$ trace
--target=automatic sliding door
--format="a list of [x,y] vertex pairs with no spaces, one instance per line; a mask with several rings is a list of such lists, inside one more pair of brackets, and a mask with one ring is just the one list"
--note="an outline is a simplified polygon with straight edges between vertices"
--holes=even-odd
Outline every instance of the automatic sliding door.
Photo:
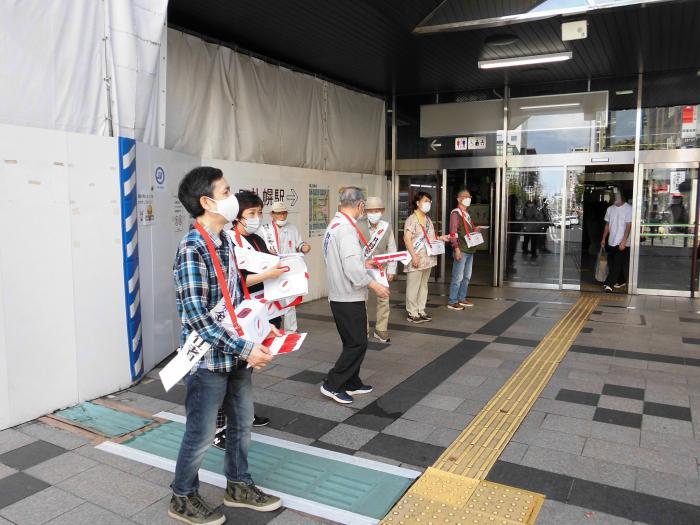
[[564,187],[564,167],[537,167],[535,168],[508,168],[506,179],[507,198],[505,215],[507,219],[505,244],[506,260],[504,280],[512,285],[522,285],[556,287],[560,287],[562,226],[565,196]]
[[672,291],[689,293],[691,289],[691,276],[695,271],[693,287],[697,290],[697,259],[698,169],[694,167],[684,167],[649,167],[644,169],[641,193],[642,206],[639,239],[637,288],[646,291]]

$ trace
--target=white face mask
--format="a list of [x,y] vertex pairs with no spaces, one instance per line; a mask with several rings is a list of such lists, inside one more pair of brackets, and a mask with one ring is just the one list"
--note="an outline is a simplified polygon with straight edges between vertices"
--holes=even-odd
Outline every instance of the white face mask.
[[287,224],[287,220],[286,219],[284,220],[277,220],[275,221],[277,225],[277,226],[282,227],[286,225]]
[[261,219],[256,217],[257,218],[249,218],[245,219],[245,227],[246,233],[251,234],[255,233],[259,228],[261,223]]
[[217,200],[210,198],[209,199],[217,204],[217,209],[210,212],[222,215],[228,222],[233,222],[236,218],[238,214],[239,210],[239,204],[236,195],[231,195],[226,198],[221,200]]
[[372,224],[374,224],[378,223],[382,216],[382,213],[378,212],[379,213],[367,213],[367,217],[368,221]]
[[470,206],[471,202],[471,198],[464,198],[461,202],[463,206],[468,207]]
[[426,214],[430,212],[431,208],[431,202],[426,202],[421,205],[421,210]]

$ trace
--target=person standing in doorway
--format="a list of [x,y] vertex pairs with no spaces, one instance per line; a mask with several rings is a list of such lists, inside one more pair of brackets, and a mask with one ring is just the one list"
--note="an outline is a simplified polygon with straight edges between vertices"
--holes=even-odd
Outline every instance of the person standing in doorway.
[[[530,253],[533,259],[538,258],[537,247],[539,241],[538,237],[541,233],[542,221],[542,215],[540,211],[533,200],[528,200],[523,213],[523,224],[522,228],[524,235],[522,250],[524,256]],[[528,253],[528,244],[531,247]]]
[[622,188],[617,188],[614,194],[614,204],[608,207],[605,216],[605,227],[600,245],[605,247],[608,258],[609,273],[604,285],[604,292],[610,292],[614,289],[621,289],[627,286],[629,267],[629,242],[632,219],[632,206],[627,203]]
[[432,317],[425,312],[428,293],[428,284],[432,268],[437,265],[437,257],[430,254],[429,247],[430,242],[436,240],[449,241],[449,235],[437,236],[433,224],[428,215],[432,206],[432,198],[428,193],[420,191],[413,196],[412,203],[414,212],[406,220],[404,227],[404,240],[406,248],[411,256],[411,262],[404,268],[407,274],[406,299],[407,322],[418,324],[432,321]]
[[[283,201],[273,203],[271,211],[271,223],[263,224],[260,231],[270,253],[281,255],[285,254],[296,253],[307,254],[311,251],[311,246],[303,240],[296,226],[288,222],[288,208]],[[284,331],[296,332],[298,328],[295,308],[292,307],[287,309],[284,315]]]
[[[397,252],[397,247],[393,232],[388,222],[381,219],[386,209],[380,197],[368,197],[366,205],[366,213],[367,221],[362,221],[360,228],[368,242],[368,246],[364,248],[363,253],[366,260],[375,255]],[[391,342],[388,330],[388,326],[390,314],[390,304],[388,298],[377,297],[376,320],[374,332],[374,338],[383,343]],[[393,262],[386,265],[387,282],[394,282],[397,272],[397,263]]]
[[473,303],[467,299],[468,288],[472,273],[473,259],[477,247],[469,247],[466,239],[471,233],[480,232],[480,228],[475,226],[469,213],[469,208],[471,204],[471,193],[465,188],[457,194],[457,207],[450,213],[450,240],[453,250],[453,259],[452,274],[447,309],[462,311],[468,307],[473,307]]
[[366,301],[369,288],[381,299],[389,299],[389,289],[371,278],[368,272],[363,250],[368,245],[357,225],[358,220],[365,212],[365,199],[361,189],[354,187],[345,187],[340,196],[340,208],[326,230],[323,242],[323,253],[327,268],[330,307],[342,342],[342,352],[335,364],[329,371],[320,389],[322,394],[342,404],[352,403],[354,395],[366,394],[372,392],[372,387],[363,383],[360,377],[360,369],[368,346]]

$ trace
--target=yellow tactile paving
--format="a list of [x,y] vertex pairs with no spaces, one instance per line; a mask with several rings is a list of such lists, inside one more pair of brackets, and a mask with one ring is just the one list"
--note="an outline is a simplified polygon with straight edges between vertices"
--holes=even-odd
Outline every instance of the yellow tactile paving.
[[486,524],[497,523],[508,525],[519,523],[533,524],[544,500],[543,495],[484,481],[486,476],[528,413],[601,299],[599,294],[581,294],[571,308],[550,331],[469,425],[412,487],[383,520],[382,524]]
[[430,467],[426,471],[382,521],[385,525],[406,525],[410,524],[435,525],[497,524],[502,525],[533,524],[544,498],[539,494],[485,481],[472,479],[446,472]]

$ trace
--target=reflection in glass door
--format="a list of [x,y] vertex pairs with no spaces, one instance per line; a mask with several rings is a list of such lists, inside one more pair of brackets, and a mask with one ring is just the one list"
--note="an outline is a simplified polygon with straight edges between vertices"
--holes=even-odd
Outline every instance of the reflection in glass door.
[[[436,171],[430,173],[418,174],[407,174],[399,173],[398,179],[397,214],[397,243],[400,250],[404,250],[405,246],[403,238],[405,221],[413,212],[412,201],[415,194],[422,191],[432,196],[432,205],[429,217],[433,222],[436,232],[444,233],[443,220],[444,213],[442,207],[442,171]],[[441,264],[438,264],[432,276],[437,280],[441,278]]]
[[505,265],[504,280],[512,285],[524,284],[558,288],[560,286],[561,262],[562,215],[566,197],[564,190],[564,167],[536,167],[534,168],[508,168],[506,179],[506,208]]
[[637,286],[639,291],[647,292],[664,290],[688,293],[698,288],[698,166],[681,165],[669,166],[643,166],[643,178],[641,191],[641,200],[638,259]]

